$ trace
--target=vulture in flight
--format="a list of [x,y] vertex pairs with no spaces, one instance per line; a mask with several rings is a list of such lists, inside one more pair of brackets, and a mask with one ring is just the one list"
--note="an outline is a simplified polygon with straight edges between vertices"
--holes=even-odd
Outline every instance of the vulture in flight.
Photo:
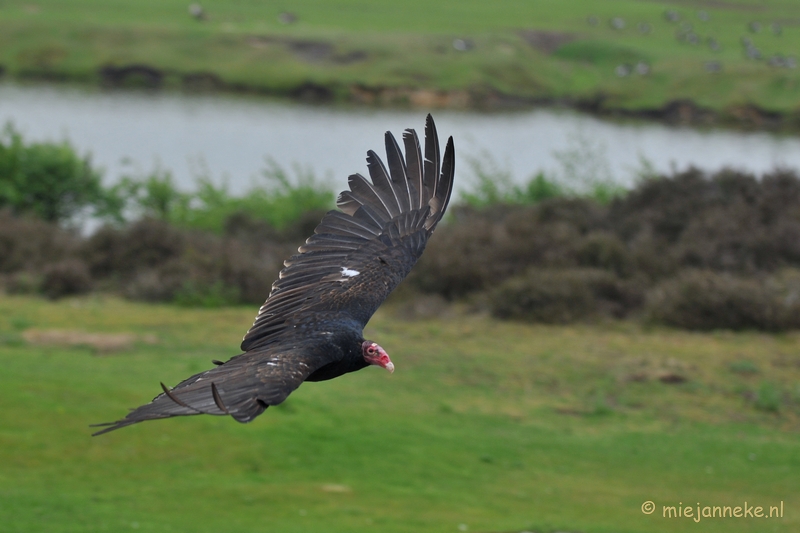
[[433,119],[429,114],[426,119],[424,157],[416,132],[409,128],[402,133],[405,157],[390,131],[385,134],[387,168],[375,152],[368,151],[367,158],[370,180],[357,173],[349,177],[349,189],[337,197],[337,210],[329,211],[297,254],[289,258],[241,344],[242,353],[225,362],[215,361],[216,367],[190,377],[171,389],[161,384],[163,391],[150,402],[131,411],[125,418],[97,426],[108,426],[93,435],[98,435],[143,421],[198,414],[227,415],[242,423],[251,421],[271,405],[278,405],[305,381],[324,381],[374,364],[393,373],[394,365],[382,346],[363,338],[363,329],[373,314],[389,294],[407,275],[422,253],[430,236],[446,210],[452,191],[454,172],[454,148],[451,136],[442,158]]

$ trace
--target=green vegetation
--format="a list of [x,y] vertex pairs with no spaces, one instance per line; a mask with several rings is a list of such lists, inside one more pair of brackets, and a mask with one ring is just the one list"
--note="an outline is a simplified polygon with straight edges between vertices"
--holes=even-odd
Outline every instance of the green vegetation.
[[[580,133],[570,138],[568,146],[563,150],[555,151],[554,155],[560,166],[551,176],[540,171],[529,178],[524,185],[517,184],[511,172],[502,166],[487,152],[482,152],[479,157],[466,156],[473,177],[471,185],[458,199],[461,203],[477,209],[483,209],[499,205],[533,205],[556,198],[584,198],[605,206],[615,198],[624,196],[629,190],[617,182],[611,172],[608,162],[607,149],[601,140],[593,140]],[[642,158],[639,174],[641,181],[656,177],[649,162]]]
[[[600,108],[657,109],[674,100],[689,99],[702,106],[746,120],[748,104],[783,113],[795,113],[800,92],[796,56],[800,43],[795,0],[748,0],[694,4],[679,1],[577,0],[492,3],[470,0],[453,4],[445,3],[350,0],[335,3],[306,0],[284,5],[264,2],[206,0],[202,19],[190,16],[187,1],[9,0],[0,5],[0,64],[14,77],[89,81],[128,86],[223,87],[315,98],[329,98],[378,103],[405,102],[426,107],[492,104],[498,98],[580,101]],[[290,8],[295,21],[278,15]],[[678,16],[673,22],[664,15],[670,9]]]
[[112,195],[102,188],[99,172],[92,168],[89,156],[81,158],[69,143],[38,143],[26,144],[19,133],[10,125],[6,125],[0,137],[0,209],[7,208],[17,213],[31,213],[44,220],[52,222],[67,220],[81,213],[84,209],[89,208],[96,214],[106,214],[115,203]]
[[273,160],[268,160],[266,168],[262,172],[262,181],[254,183],[246,193],[238,197],[230,194],[225,183],[218,186],[207,176],[196,176],[196,190],[187,192],[178,189],[169,170],[157,167],[147,175],[125,176],[113,187],[104,187],[101,181],[101,171],[92,167],[89,155],[81,157],[69,143],[27,143],[10,123],[5,128],[0,139],[0,209],[7,208],[17,215],[31,215],[49,222],[70,223],[77,216],[93,216],[119,222],[137,220],[143,217],[158,219],[180,227],[221,233],[232,216],[246,217],[250,220],[265,222],[279,231],[311,212],[323,211],[333,207],[335,195],[330,184],[315,177],[311,171],[295,165],[293,176]]
[[[367,370],[329,382],[304,384],[285,404],[270,409],[250,425],[207,416],[146,423],[93,439],[87,424],[111,420],[158,393],[158,381],[170,384],[210,366],[210,359],[234,355],[242,332],[250,325],[256,308],[205,310],[128,303],[108,298],[67,299],[54,304],[31,298],[1,297],[0,306],[0,470],[0,530],[25,532],[160,531],[201,533],[208,531],[452,532],[461,531],[579,531],[587,533],[703,532],[797,531],[800,406],[800,336],[720,333],[700,334],[613,324],[602,326],[527,326],[456,313],[450,318],[398,319],[398,306],[381,309],[366,332],[388,349],[398,368],[394,375]],[[701,523],[661,516],[663,505],[744,505],[785,505],[784,518],[703,519]],[[731,364],[745,360],[759,366],[758,376],[731,372]],[[658,511],[648,517],[639,508],[647,500],[655,501]],[[96,333],[129,340],[116,346]]]
[[206,176],[198,176],[196,190],[192,192],[183,192],[177,189],[169,171],[157,168],[146,176],[126,177],[112,189],[112,196],[119,198],[119,204],[128,207],[128,218],[150,217],[166,221],[180,227],[198,229],[221,233],[232,216],[242,216],[258,221],[264,221],[280,231],[310,212],[328,210],[334,206],[335,195],[330,184],[316,178],[314,173],[296,165],[294,178],[273,160],[268,160],[266,169],[262,171],[263,183],[256,183],[242,196],[232,196],[225,185],[217,186]]
[[[453,208],[411,276],[409,285],[426,294],[467,301],[499,318],[558,324],[623,317],[693,330],[716,329],[786,331],[800,328],[800,255],[798,251],[800,179],[793,171],[777,170],[759,177],[726,169],[710,176],[694,168],[671,176],[656,176],[643,161],[640,182],[630,191],[614,183],[601,146],[579,137],[574,145],[556,155],[562,167],[549,177],[539,173],[521,187],[488,155],[469,160],[477,181]],[[0,171],[0,184],[15,193],[5,197],[23,200],[0,212],[0,288],[11,294],[42,294],[52,298],[98,291],[146,301],[169,301],[188,306],[214,307],[262,302],[287,259],[313,231],[334,197],[331,186],[298,167],[293,177],[271,161],[261,181],[239,198],[201,175],[194,192],[178,191],[169,172],[158,168],[148,175],[127,177],[111,189],[100,186],[98,174],[67,145],[27,145],[9,128],[12,143]],[[110,222],[88,237],[63,226],[75,212],[109,216]],[[54,179],[59,182],[43,189],[42,184]]]
[[498,168],[491,159],[483,160],[473,158],[467,160],[474,176],[473,182],[468,190],[461,194],[460,201],[469,206],[480,209],[487,208],[501,204],[514,204],[529,205],[553,198],[569,195],[571,191],[559,183],[546,177],[542,171],[530,178],[524,186],[515,184],[511,175],[508,171]]

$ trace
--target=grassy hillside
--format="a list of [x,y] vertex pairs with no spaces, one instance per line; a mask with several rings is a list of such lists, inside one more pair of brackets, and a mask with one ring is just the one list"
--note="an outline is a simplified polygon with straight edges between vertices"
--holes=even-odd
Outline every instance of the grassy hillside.
[[[87,424],[110,420],[157,394],[160,379],[169,384],[210,366],[209,360],[233,355],[255,309],[189,310],[95,298],[47,302],[31,298],[1,297],[0,306],[0,530],[33,532],[102,531],[343,531],[419,532],[491,531],[676,532],[796,531],[800,524],[797,473],[800,468],[800,335],[702,334],[640,329],[624,323],[574,327],[526,326],[455,314],[448,318],[403,320],[400,306],[382,310],[367,331],[388,350],[398,367],[394,375],[369,369],[330,382],[303,385],[283,406],[272,408],[248,426],[226,418],[200,417],[146,423],[93,439]],[[784,518],[706,518],[700,526],[686,518],[663,518],[663,505],[738,506],[784,504]],[[656,512],[647,516],[639,509],[648,500],[656,502]]]
[[[697,3],[680,1],[578,0],[489,3],[476,0],[448,3],[349,0],[341,2],[304,1],[279,3],[206,0],[203,21],[190,17],[187,0],[37,0],[7,0],[0,5],[0,63],[13,76],[94,81],[126,85],[220,86],[302,96],[374,102],[409,102],[426,107],[496,102],[497,97],[582,101],[609,108],[655,109],[674,99],[689,99],[714,110],[741,115],[748,104],[783,113],[797,111],[800,94],[797,68],[769,65],[769,58],[796,56],[800,50],[800,26],[796,1],[786,0]],[[746,36],[761,59],[749,59],[742,41]],[[289,11],[297,18],[290,24],[279,22],[279,14]],[[155,70],[123,70],[129,65],[148,65]],[[639,75],[635,68],[640,63],[647,65],[648,73]],[[664,14],[673,9],[678,19],[672,22]]]

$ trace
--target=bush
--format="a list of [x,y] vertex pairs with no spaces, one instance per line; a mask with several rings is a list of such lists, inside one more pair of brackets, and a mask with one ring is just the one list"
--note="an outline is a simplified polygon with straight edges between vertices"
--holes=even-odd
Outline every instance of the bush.
[[651,234],[654,240],[670,245],[677,241],[690,221],[707,207],[713,196],[709,183],[702,171],[693,168],[667,179],[653,178],[644,181],[626,195],[619,197],[612,201],[609,207],[609,221],[614,232],[626,242],[633,240],[639,233],[646,232]]
[[65,296],[81,294],[85,293],[91,290],[92,284],[89,270],[85,263],[73,258],[71,258],[48,266],[44,269],[41,290],[44,295],[52,299],[56,299]]
[[153,219],[143,219],[127,227],[120,228],[112,226],[103,227],[90,237],[84,246],[83,254],[87,261],[92,275],[99,278],[114,277],[125,279],[137,272],[160,267],[179,257],[183,252],[186,242],[186,234],[164,221]]
[[593,228],[602,227],[603,208],[591,200],[579,198],[554,198],[532,206],[518,205],[497,205],[491,208],[456,207],[451,221],[438,229],[412,275],[414,285],[426,291],[437,293],[450,299],[496,286],[509,277],[522,273],[532,266],[547,267],[577,267],[579,263],[577,252],[586,233]]
[[619,276],[625,277],[634,274],[634,261],[624,243],[614,234],[604,231],[594,231],[583,237],[576,251],[578,264],[583,267],[599,268],[613,272]]
[[483,209],[501,204],[516,205],[530,205],[554,198],[568,196],[570,192],[558,183],[549,179],[541,172],[536,174],[523,186],[515,184],[510,172],[499,168],[490,155],[484,154],[484,159],[468,158],[468,164],[476,178],[469,189],[463,193],[460,198],[461,202],[474,208]]
[[467,207],[453,207],[453,220],[440,225],[432,237],[422,257],[411,273],[410,284],[423,291],[441,295],[448,299],[454,299],[485,288],[493,278],[509,275],[499,272],[500,265],[494,260],[498,241],[504,239],[502,229],[495,218],[502,218],[504,214],[495,210],[480,211]]
[[249,303],[261,303],[265,300],[285,258],[289,257],[298,243],[292,245],[266,240],[249,240],[177,228],[166,222],[152,219],[144,219],[128,227],[120,228],[109,226],[100,229],[85,244],[82,252],[95,279],[109,290],[116,290],[133,299],[149,301],[176,301],[185,305],[211,306],[244,302]]
[[[527,192],[501,175],[496,179],[485,172],[470,205],[453,205],[406,284],[445,300],[480,294],[497,316],[560,323],[598,316],[625,317],[644,308],[644,294],[649,291],[647,314],[653,321],[691,329],[748,328],[775,330],[800,327],[800,178],[790,171],[776,171],[758,180],[750,175],[727,170],[709,176],[693,168],[672,177],[650,177],[624,196],[609,200],[590,187],[581,194],[559,188],[540,175],[531,181]],[[107,195],[127,203],[126,215],[144,216],[135,222],[104,226],[88,239],[41,220],[0,210],[0,274],[7,291],[46,291],[53,296],[88,290],[81,269],[88,269],[94,289],[119,292],[130,298],[205,306],[264,302],[284,260],[312,233],[332,199],[332,192],[298,169],[297,185],[291,185],[286,172],[273,164],[266,184],[256,185],[247,197],[233,197],[223,188],[201,180],[195,194],[178,191],[169,173],[157,170],[145,179],[125,181]],[[571,174],[591,185],[603,184],[585,168],[574,167]]]
[[683,272],[675,278],[660,283],[648,294],[647,309],[649,317],[656,322],[687,329],[702,330],[725,329],[739,330],[746,329],[758,329],[776,331],[800,326],[800,307],[797,303],[781,296],[787,285],[776,278],[765,280],[739,278],[729,274],[710,271],[690,271]]
[[25,271],[33,273],[41,271],[45,266],[56,263],[74,254],[80,245],[80,237],[74,233],[36,218],[25,216],[13,216],[9,210],[0,210],[0,273],[8,274]]
[[[206,176],[197,177],[196,191],[189,193],[178,190],[169,171],[157,168],[147,176],[127,177],[114,189],[114,193],[126,206],[127,213],[135,218],[143,217],[166,221],[176,226],[220,233],[226,229],[229,220],[244,217],[251,220],[266,223],[278,233],[293,226],[310,212],[323,213],[333,207],[335,195],[328,184],[317,179],[313,173],[296,166],[294,180],[290,179],[289,173],[273,161],[268,160],[260,183],[256,183],[242,196],[231,196],[226,184],[217,186]],[[308,237],[314,230],[310,232],[302,238]]]
[[69,220],[89,208],[99,215],[112,212],[118,207],[102,187],[99,173],[93,169],[88,156],[81,158],[68,142],[24,144],[22,136],[8,124],[0,137],[0,208],[10,208],[16,213],[30,213],[44,220],[53,222]]
[[507,280],[490,293],[488,301],[492,314],[499,318],[509,318],[548,323],[566,323],[595,316],[621,317],[641,306],[643,299],[643,290],[633,282],[625,282],[609,272],[597,269],[568,269],[562,270],[533,268],[524,274]]

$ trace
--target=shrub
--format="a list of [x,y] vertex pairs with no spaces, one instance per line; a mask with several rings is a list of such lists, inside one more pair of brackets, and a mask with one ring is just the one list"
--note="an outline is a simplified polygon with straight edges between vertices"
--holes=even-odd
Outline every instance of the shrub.
[[798,320],[794,312],[781,301],[776,290],[770,288],[767,283],[754,279],[742,279],[729,274],[710,271],[690,271],[683,272],[675,278],[660,283],[648,295],[647,308],[650,318],[655,321],[682,328],[699,330],[730,329],[734,330],[749,329],[779,330],[798,326]]
[[[751,175],[727,170],[708,176],[693,168],[672,177],[649,177],[628,194],[608,202],[590,188],[579,194],[560,188],[540,174],[524,189],[486,174],[470,205],[453,205],[406,284],[440,298],[453,299],[480,293],[497,316],[562,323],[597,316],[624,317],[643,308],[647,290],[647,316],[657,322],[691,329],[748,328],[775,330],[800,327],[800,178],[790,171],[776,171],[757,180]],[[208,306],[235,303],[262,303],[285,260],[314,231],[333,195],[307,172],[291,183],[285,171],[272,164],[267,184],[256,185],[248,196],[239,198],[203,179],[195,193],[179,192],[168,172],[157,170],[145,179],[125,181],[107,195],[127,203],[126,215],[147,215],[133,223],[105,225],[88,239],[37,218],[0,211],[0,273],[7,291],[45,291],[54,296],[88,290],[82,270],[88,269],[94,289],[116,291],[131,298]],[[583,167],[571,171],[589,185],[603,184]],[[582,166],[592,163],[584,156]]]
[[669,179],[653,178],[644,181],[626,195],[617,198],[609,204],[609,220],[615,233],[625,241],[633,240],[638,233],[645,231],[651,233],[656,240],[671,244],[677,241],[690,220],[703,209],[708,199],[708,184],[702,171],[692,168]]
[[191,195],[178,190],[171,173],[167,170],[157,167],[149,175],[139,178],[128,176],[123,177],[119,184],[113,187],[114,192],[126,205],[127,210],[136,218],[152,218],[161,220],[180,219],[187,210],[192,199]]
[[715,206],[698,213],[689,221],[675,246],[675,255],[679,263],[686,267],[751,274],[763,269],[774,268],[778,259],[770,242],[769,229],[761,224],[757,217],[757,210],[752,206],[740,201],[724,206]]
[[39,272],[47,265],[58,262],[75,253],[80,245],[80,240],[79,236],[56,225],[29,216],[13,216],[9,210],[0,210],[0,273],[12,273],[24,271],[33,272]]
[[775,171],[765,174],[760,181],[761,193],[758,203],[759,214],[764,223],[771,224],[783,215],[788,213],[796,218],[800,209],[800,179],[795,171],[784,169],[776,169]]
[[330,186],[325,182],[317,179],[312,172],[295,165],[295,179],[290,178],[289,173],[272,160],[268,160],[260,183],[255,183],[243,196],[235,196],[230,193],[226,184],[216,185],[206,176],[199,176],[196,181],[196,191],[189,193],[178,190],[169,172],[159,168],[142,177],[126,177],[115,189],[115,194],[123,199],[127,206],[127,210],[134,218],[142,216],[170,222],[175,226],[222,233],[227,226],[229,219],[244,216],[250,219],[264,222],[279,231],[290,227],[310,212],[325,212],[333,206],[335,196]]
[[434,292],[451,299],[495,286],[510,277],[524,272],[532,266],[551,267],[578,267],[577,253],[583,235],[591,229],[602,226],[603,208],[591,200],[579,198],[554,198],[532,206],[516,205],[497,205],[491,208],[455,207],[452,221],[437,230],[413,275],[413,284],[427,292]]
[[10,208],[16,213],[31,213],[45,220],[54,222],[69,220],[89,207],[99,214],[104,214],[118,207],[102,187],[100,175],[92,166],[88,156],[81,158],[69,143],[41,143],[25,144],[20,134],[8,124],[0,137],[0,208]]
[[615,273],[619,276],[627,276],[632,275],[634,270],[633,259],[624,243],[614,234],[603,231],[594,231],[583,237],[576,251],[579,266],[604,269]]
[[144,219],[126,228],[105,226],[89,238],[84,247],[83,254],[95,279],[108,289],[120,291],[129,298],[148,301],[177,301],[185,305],[209,306],[243,302],[260,304],[265,300],[285,258],[289,257],[298,243],[292,245],[266,240],[248,240],[177,228],[161,220]]
[[267,241],[254,242],[231,239],[221,239],[220,243],[223,260],[219,265],[219,277],[226,286],[236,291],[239,296],[239,301],[243,303],[261,304],[265,301],[271,289],[272,283],[276,280],[285,260],[297,251],[298,243],[279,243]]
[[640,306],[643,300],[642,290],[635,284],[621,280],[610,272],[597,269],[568,269],[562,270],[533,268],[524,274],[507,280],[489,294],[489,305],[493,315],[499,318],[509,318],[548,323],[566,323],[598,315],[621,317]]
[[185,246],[185,233],[164,221],[146,218],[126,227],[105,226],[92,235],[85,244],[83,252],[93,276],[101,278],[112,276],[125,279],[134,273],[163,266],[181,255]]
[[176,295],[187,281],[186,278],[187,274],[180,264],[174,262],[158,268],[138,270],[128,278],[116,281],[112,286],[129,299],[153,302],[166,301],[173,301]]
[[462,193],[460,199],[462,203],[478,209],[486,208],[500,204],[509,204],[532,205],[553,198],[565,196],[569,194],[568,190],[553,180],[549,179],[541,172],[536,174],[523,186],[515,184],[510,171],[500,168],[489,154],[483,154],[483,159],[475,158],[468,158],[468,164],[474,174],[475,178],[469,189]]
[[410,283],[421,290],[441,295],[448,299],[460,297],[472,292],[482,290],[493,277],[503,275],[498,272],[499,266],[495,260],[497,241],[502,238],[501,230],[495,218],[504,216],[494,210],[481,212],[469,207],[453,209],[453,220],[448,223],[442,223],[432,237],[423,256],[412,271]]
[[44,269],[41,290],[44,295],[52,299],[56,299],[64,296],[82,294],[91,290],[92,285],[89,270],[84,262],[74,258],[70,258],[48,266]]
[[22,271],[6,276],[4,282],[5,289],[8,294],[24,294],[29,295],[41,293],[42,279],[41,275],[29,272]]
[[493,315],[499,318],[510,318],[549,323],[568,323],[584,317],[595,311],[591,290],[586,281],[574,272],[558,271],[544,271],[532,269],[527,275],[511,278],[492,291],[489,298],[490,309]]

